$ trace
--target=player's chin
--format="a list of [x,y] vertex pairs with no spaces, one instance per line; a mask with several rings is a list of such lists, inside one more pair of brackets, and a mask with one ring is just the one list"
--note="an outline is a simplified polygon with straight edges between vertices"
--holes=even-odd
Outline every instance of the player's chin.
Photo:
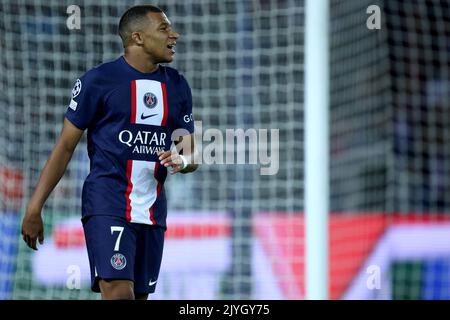
[[173,59],[172,57],[165,57],[160,59],[159,59],[157,63],[161,63],[165,64],[170,63],[174,60]]
[[174,58],[174,54],[176,53],[170,51],[166,53],[163,56],[164,63],[168,63],[172,62]]
[[165,59],[166,60],[165,63],[169,63],[173,61],[174,57],[173,58],[173,54],[170,54],[166,56]]

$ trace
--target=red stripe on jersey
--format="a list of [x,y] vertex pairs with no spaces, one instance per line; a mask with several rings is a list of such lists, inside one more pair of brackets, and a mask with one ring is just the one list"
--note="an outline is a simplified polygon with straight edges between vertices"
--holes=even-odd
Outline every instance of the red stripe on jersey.
[[154,206],[150,207],[149,211],[150,213],[150,220],[151,220],[153,225],[156,225],[156,222],[154,218],[153,207]]
[[161,191],[161,184],[157,179],[157,174],[159,166],[159,163],[157,162],[156,161],[155,166],[154,176],[157,181],[157,193],[156,198],[158,198]]
[[132,170],[132,164],[133,160],[128,160],[127,163],[126,174],[128,182],[127,189],[125,194],[126,202],[126,219],[129,223],[131,220],[131,200],[129,196],[130,196],[133,186],[133,184],[131,180]]
[[[160,191],[161,187],[160,186],[159,180],[157,183],[157,192],[155,201],[151,207],[150,207],[149,211],[150,215],[150,219],[154,225],[156,224],[156,220],[154,218],[153,206],[156,202],[158,198]],[[158,162],[155,162],[154,174],[154,178],[156,179],[158,170],[159,164]]]
[[130,122],[131,124],[135,124],[136,122],[136,82],[137,81],[133,80],[131,82],[131,113]]
[[167,98],[166,85],[163,83],[161,83],[162,92],[163,96],[164,114],[161,122],[161,126],[165,126],[166,124],[167,119],[168,115],[168,107]]

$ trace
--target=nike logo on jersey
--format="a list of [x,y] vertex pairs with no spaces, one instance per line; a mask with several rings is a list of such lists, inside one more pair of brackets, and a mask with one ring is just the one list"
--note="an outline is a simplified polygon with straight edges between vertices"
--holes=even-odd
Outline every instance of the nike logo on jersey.
[[157,282],[157,280],[153,281],[150,280],[149,282],[149,286],[152,286],[156,284]]
[[141,120],[145,120],[145,119],[158,115],[156,114],[152,114],[145,116],[143,112],[141,115]]

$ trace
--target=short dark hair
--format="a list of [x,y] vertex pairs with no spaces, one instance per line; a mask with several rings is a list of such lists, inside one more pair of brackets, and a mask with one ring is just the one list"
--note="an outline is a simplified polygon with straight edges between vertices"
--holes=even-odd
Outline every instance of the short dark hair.
[[134,6],[128,9],[122,16],[119,23],[119,34],[122,40],[124,47],[128,41],[130,37],[132,32],[134,32],[139,24],[143,22],[144,19],[147,19],[147,13],[152,12],[163,12],[159,7],[151,5],[137,5],[139,6]]

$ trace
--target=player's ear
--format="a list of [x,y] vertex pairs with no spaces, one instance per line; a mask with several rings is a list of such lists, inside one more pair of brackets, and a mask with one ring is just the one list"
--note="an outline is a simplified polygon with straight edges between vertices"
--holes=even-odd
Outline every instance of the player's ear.
[[143,35],[139,32],[133,32],[132,31],[131,36],[132,41],[138,45],[142,45],[143,43]]

